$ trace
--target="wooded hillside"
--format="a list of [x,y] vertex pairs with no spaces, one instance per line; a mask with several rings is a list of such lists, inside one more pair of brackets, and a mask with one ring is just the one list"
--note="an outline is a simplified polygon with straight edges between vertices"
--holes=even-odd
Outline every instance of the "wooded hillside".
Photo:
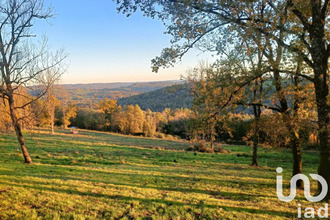
[[149,92],[125,98],[118,99],[118,104],[123,106],[132,105],[136,104],[140,106],[143,111],[149,109],[155,112],[160,112],[168,108],[174,109],[183,108],[189,108],[192,106],[192,102],[193,98],[189,88],[188,84],[178,84],[174,85]]

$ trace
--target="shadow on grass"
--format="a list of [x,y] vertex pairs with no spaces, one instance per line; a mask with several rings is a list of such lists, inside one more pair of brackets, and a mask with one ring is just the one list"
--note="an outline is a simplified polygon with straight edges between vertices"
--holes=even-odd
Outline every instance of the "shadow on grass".
[[222,208],[223,210],[228,211],[247,212],[251,214],[265,214],[273,216],[284,217],[291,217],[294,215],[289,212],[284,212],[272,210],[263,210],[250,208],[238,207],[226,206],[222,205],[202,204],[201,203],[195,204],[185,203],[181,202],[162,199],[152,199],[133,197],[117,195],[107,195],[98,193],[86,192],[82,192],[74,190],[70,190],[54,188],[49,188],[41,186],[20,185],[16,184],[11,184],[11,186],[44,191],[50,191],[58,193],[74,194],[80,196],[85,196],[97,198],[101,198],[126,201],[131,201],[135,200],[145,204],[146,203],[160,203],[164,204],[168,206],[189,206],[198,208],[205,207],[209,208],[216,209]]
[[[225,179],[223,180],[216,179],[212,179],[212,175],[208,178],[188,176],[182,177],[183,176],[167,175],[161,175],[159,174],[155,175],[128,173],[121,173],[108,171],[92,170],[88,171],[80,169],[76,169],[75,170],[73,166],[71,169],[59,170],[55,175],[47,174],[33,173],[33,171],[28,174],[24,173],[16,172],[15,173],[8,171],[0,171],[0,175],[15,176],[30,176],[43,178],[50,179],[55,178],[63,180],[69,180],[73,178],[64,176],[66,175],[70,175],[70,173],[76,175],[84,175],[88,173],[92,174],[94,178],[100,178],[109,176],[113,178],[115,176],[124,177],[119,179],[132,180],[137,179],[142,181],[145,180],[149,182],[159,183],[163,182],[164,183],[171,181],[177,183],[179,182],[184,183],[188,182],[192,184],[197,183],[201,183],[218,185],[223,186],[229,186],[246,187],[251,185],[252,187],[259,186],[263,188],[275,188],[275,183],[256,182],[251,178],[252,181],[232,180]],[[53,172],[54,169],[47,170]],[[55,176],[60,174],[61,174],[61,177]],[[43,172],[47,172],[45,169]],[[82,178],[81,180],[87,180]]]
[[[8,171],[0,171],[0,174],[8,176],[8,179],[4,176],[1,178],[11,181],[16,181],[9,176],[17,177],[18,176],[27,177],[29,176],[38,178],[62,180],[81,181],[91,183],[97,183],[110,184],[120,186],[125,186],[141,188],[146,189],[153,189],[165,191],[173,191],[185,193],[197,193],[202,194],[209,195],[217,199],[219,198],[224,199],[232,199],[238,201],[253,200],[258,197],[269,198],[275,198],[275,196],[264,195],[260,194],[256,195],[257,194],[241,193],[243,194],[220,191],[199,189],[197,188],[192,188],[195,183],[200,183],[201,181],[229,187],[228,182],[232,184],[247,184],[238,181],[218,180],[213,180],[200,178],[188,177],[178,177],[158,175],[129,174],[121,173],[97,171],[93,171],[93,180],[89,179],[69,176],[63,176],[63,174],[70,175],[69,172],[63,172],[63,170],[59,170],[57,173],[51,174],[31,174],[27,175],[24,173],[15,173]],[[177,182],[186,183],[191,183],[191,188],[175,186],[177,187],[169,186],[174,184],[172,183],[179,183]],[[82,175],[87,173],[81,170],[77,170],[71,169],[72,174],[79,175],[79,171]],[[37,181],[29,180],[29,183],[37,185],[44,184],[44,183]],[[113,180],[106,180],[108,175],[109,177],[117,179],[121,179],[124,181],[120,182]],[[135,179],[140,180],[137,184],[126,183],[130,182]],[[269,184],[269,186],[275,188],[275,184]],[[64,184],[69,187],[72,187],[72,185]],[[168,186],[157,186],[157,184],[164,185]],[[61,184],[51,183],[57,185],[65,185]],[[103,174],[101,175],[94,174],[96,173]],[[59,177],[59,173],[61,173],[61,177]],[[120,178],[116,178],[117,175]]]

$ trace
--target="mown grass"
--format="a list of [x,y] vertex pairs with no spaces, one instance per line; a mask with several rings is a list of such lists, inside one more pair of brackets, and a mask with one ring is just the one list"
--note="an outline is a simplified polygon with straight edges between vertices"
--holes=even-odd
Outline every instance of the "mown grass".
[[[282,203],[276,196],[276,167],[280,166],[284,168],[284,174],[287,189],[291,170],[291,155],[289,150],[260,150],[260,167],[250,167],[250,157],[238,157],[237,154],[250,154],[250,146],[223,146],[232,153],[224,154],[206,154],[183,151],[190,145],[186,142],[142,138],[96,132],[82,131],[76,137],[59,130],[56,135],[50,135],[45,131],[26,133],[28,146],[34,161],[34,165],[25,165],[14,136],[9,134],[0,134],[0,219],[190,219],[296,219],[298,202],[304,207],[321,207],[323,204],[311,204],[305,200],[301,191],[297,199],[289,203]],[[304,153],[304,172],[309,173],[316,173],[318,161],[318,152],[309,151]],[[312,188],[315,192],[315,183]]]

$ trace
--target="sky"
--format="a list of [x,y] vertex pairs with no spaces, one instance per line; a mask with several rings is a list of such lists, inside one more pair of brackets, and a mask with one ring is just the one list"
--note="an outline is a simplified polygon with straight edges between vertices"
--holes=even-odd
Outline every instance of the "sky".
[[59,49],[64,48],[68,56],[67,62],[70,64],[67,71],[62,78],[62,83],[99,83],[122,82],[154,81],[179,79],[181,75],[185,74],[187,70],[197,66],[198,62],[208,60],[210,57],[196,50],[189,52],[174,68],[162,69],[157,73],[151,72],[151,59],[159,55],[162,49],[170,45],[170,36],[162,33],[166,30],[160,21],[144,17],[139,12],[128,18],[124,15],[117,12],[115,3],[111,0],[44,0],[45,5],[51,5],[57,17],[41,22],[36,22],[34,29],[38,36],[45,35],[52,49]]

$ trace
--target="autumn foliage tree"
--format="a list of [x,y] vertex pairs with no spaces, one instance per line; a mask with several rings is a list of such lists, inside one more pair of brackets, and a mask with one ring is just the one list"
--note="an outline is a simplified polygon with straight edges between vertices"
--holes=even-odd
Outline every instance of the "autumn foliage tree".
[[118,123],[119,119],[118,117],[122,110],[121,106],[118,106],[117,101],[118,100],[114,100],[104,99],[106,100],[101,100],[99,104],[99,108],[103,113],[105,116],[107,130],[111,131],[115,131],[118,126],[119,126]]

